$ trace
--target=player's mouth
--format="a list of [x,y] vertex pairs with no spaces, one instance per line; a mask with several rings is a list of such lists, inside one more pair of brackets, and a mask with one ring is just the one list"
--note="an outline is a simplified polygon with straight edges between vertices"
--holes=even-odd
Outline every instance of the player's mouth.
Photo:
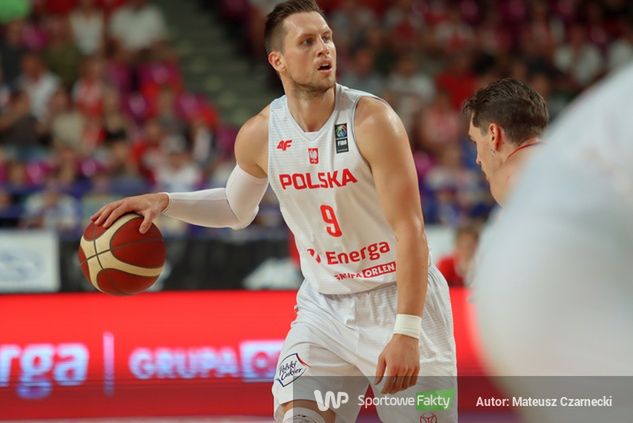
[[322,63],[318,66],[318,71],[323,74],[330,74],[333,70],[333,66],[331,62],[327,61]]

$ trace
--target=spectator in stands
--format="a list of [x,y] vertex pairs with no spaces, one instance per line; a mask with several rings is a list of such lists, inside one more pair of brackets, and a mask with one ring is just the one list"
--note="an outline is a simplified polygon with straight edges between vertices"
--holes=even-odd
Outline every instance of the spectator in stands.
[[133,123],[129,117],[123,113],[122,108],[123,107],[121,95],[118,91],[109,87],[104,87],[103,100],[102,99],[103,109],[102,120],[98,119],[94,121],[96,127],[98,124],[102,132],[100,134],[96,133],[94,134],[101,137],[96,140],[98,145],[106,135],[106,134],[123,132],[126,133],[131,133],[133,127]]
[[481,173],[464,165],[462,147],[459,143],[444,145],[437,162],[427,173],[424,181],[429,189],[438,197],[443,196],[444,203],[444,211],[449,206],[448,201],[454,202],[450,209],[455,211],[456,216],[446,219],[448,223],[456,223],[467,217],[486,200],[486,196]]
[[188,130],[188,135],[192,142],[191,152],[193,160],[208,174],[212,172],[217,160],[222,160],[215,144],[215,135],[213,129],[204,118],[199,117],[190,122]]
[[420,11],[412,0],[396,0],[393,4],[385,13],[384,20],[384,26],[393,42],[393,46],[398,54],[403,54],[410,53],[415,46],[425,24],[424,16],[420,14]]
[[52,72],[59,77],[62,84],[67,89],[71,88],[77,79],[79,66],[81,59],[81,52],[77,47],[74,40],[71,27],[68,18],[64,16],[51,20],[50,29],[51,38],[49,44],[43,51],[42,58]]
[[55,175],[57,182],[57,186],[65,193],[73,195],[75,197],[80,197],[89,187],[86,176],[82,172],[82,166],[80,153],[76,146],[69,144],[65,144],[60,142],[51,153],[49,164],[50,168],[49,172]]
[[142,50],[152,49],[158,43],[162,41],[166,38],[166,27],[162,11],[154,5],[149,4],[147,0],[128,0],[127,4],[114,12],[110,20],[109,27],[109,34],[119,48],[134,56]]
[[18,226],[19,220],[22,213],[21,207],[13,200],[10,192],[4,187],[0,186],[0,229],[10,228],[14,228]]
[[569,30],[567,43],[559,46],[556,50],[554,56],[554,62],[560,71],[564,72],[570,75],[579,90],[587,86],[591,83],[600,75],[603,70],[603,60],[599,50],[596,46],[588,42],[586,34],[586,28],[579,24],[573,24]]
[[39,146],[39,136],[37,132],[37,121],[31,110],[30,100],[28,94],[24,91],[17,90],[11,96],[8,107],[0,116],[0,146],[7,148],[13,151],[21,157],[27,157],[31,153],[33,149]]
[[628,24],[624,19],[620,20],[618,25],[619,31],[619,35],[608,48],[608,67],[611,71],[622,68],[625,65],[633,61],[633,25]]
[[140,139],[135,142],[132,152],[132,157],[141,174],[147,180],[152,184],[156,181],[155,171],[166,162],[166,158],[161,147],[163,140],[166,136],[167,132],[158,119],[150,119],[145,123],[142,134]]
[[532,42],[537,43],[544,46],[547,51],[551,53],[554,49],[564,38],[565,31],[563,24],[557,16],[549,12],[548,2],[533,1],[529,3],[530,13],[530,21],[527,25],[527,33]]
[[21,72],[22,57],[28,52],[22,40],[23,21],[17,20],[8,23],[4,28],[3,35],[0,39],[0,62],[2,66],[2,73],[7,84],[12,87],[16,84]]
[[466,280],[471,268],[473,259],[479,240],[479,227],[473,224],[462,224],[457,229],[455,233],[454,244],[454,251],[448,255],[442,257],[438,262],[437,267],[447,280],[449,287],[462,287],[466,286]]
[[119,197],[113,192],[110,174],[105,170],[101,168],[91,179],[91,186],[87,193],[81,197],[82,228],[85,227],[90,223],[89,218],[96,211],[106,202],[114,201]]
[[176,106],[177,95],[170,85],[165,85],[160,90],[157,96],[153,112],[151,114],[153,118],[157,119],[161,126],[171,133],[184,133],[186,125],[177,113]]
[[0,68],[0,113],[4,112],[4,110],[8,107],[11,95],[11,91],[8,85],[4,79],[4,74],[3,76],[2,71]]
[[62,191],[56,175],[53,175],[47,182],[43,191],[32,194],[25,200],[25,213],[20,225],[23,228],[44,228],[54,230],[63,233],[73,232],[79,229],[80,218],[78,204],[74,198]]
[[434,33],[437,46],[443,50],[451,51],[457,49],[461,49],[471,44],[474,38],[472,27],[461,19],[460,10],[459,8],[453,8],[448,13],[447,19],[443,20],[436,25]]
[[[349,51],[360,42],[360,37],[365,33],[367,29],[376,25],[376,18],[374,10],[368,7],[359,0],[343,0],[338,7],[333,10],[329,20],[333,31],[337,36],[336,40],[338,52],[342,52]],[[356,88],[352,85],[349,86]]]
[[48,138],[46,144],[48,146],[70,145],[76,148],[81,148],[85,121],[84,117],[77,110],[72,107],[71,101],[68,92],[62,88],[58,88],[50,99],[46,114],[40,122],[40,130],[45,138]]
[[418,71],[418,65],[414,57],[408,53],[399,58],[395,67],[387,79],[384,96],[401,118],[406,128],[410,134],[415,114],[421,107],[430,103],[435,95],[435,88],[432,80],[425,75]]
[[122,195],[132,195],[139,194],[147,190],[147,182],[139,173],[137,164],[131,160],[132,152],[132,146],[127,134],[124,130],[119,132],[109,133],[104,141],[105,159],[104,165],[110,177],[113,191]]
[[49,41],[49,35],[48,28],[51,21],[54,17],[49,14],[46,7],[46,3],[51,3],[46,1],[31,1],[32,8],[30,13],[24,20],[24,26],[22,30],[22,39],[25,47],[32,52],[40,52],[45,48]]
[[437,158],[447,146],[458,144],[460,139],[464,132],[464,128],[463,117],[452,107],[450,98],[447,92],[443,90],[439,90],[432,102],[428,106],[422,107],[418,113],[413,126],[413,139],[416,144],[416,148],[420,149]]
[[74,102],[79,111],[87,117],[92,117],[101,116],[103,112],[103,102],[106,88],[105,69],[105,64],[103,59],[99,56],[89,56],[83,59],[81,67],[81,78],[74,84],[72,93]]
[[33,53],[28,53],[23,56],[21,65],[22,73],[18,79],[18,85],[20,89],[25,91],[29,98],[31,113],[39,120],[45,116],[47,106],[50,98],[59,86],[59,78],[50,72],[45,66],[39,56]]
[[99,54],[103,51],[105,31],[104,30],[104,17],[102,12],[95,7],[95,0],[80,0],[75,8],[71,13],[69,17],[75,42],[82,54],[87,55]]
[[156,169],[156,188],[159,191],[176,192],[187,192],[199,189],[202,178],[202,173],[198,164],[193,161],[188,147],[186,141],[183,137],[173,135],[164,139],[161,148],[165,150],[165,154],[167,158],[166,163]]
[[449,63],[447,67],[437,75],[435,83],[437,88],[444,90],[450,95],[452,107],[459,111],[463,103],[469,96],[473,94],[477,86],[477,80],[472,70],[472,59],[468,51],[464,51],[459,54],[451,55]]
[[375,52],[366,46],[361,46],[353,51],[350,61],[340,78],[340,84],[371,93],[378,96],[383,94],[385,85],[384,80],[374,69]]
[[248,38],[249,48],[254,58],[261,60],[265,59],[265,52],[263,48],[264,44],[263,40],[265,20],[267,15],[277,4],[282,2],[284,0],[251,0],[247,2],[249,8],[247,20],[248,30]]

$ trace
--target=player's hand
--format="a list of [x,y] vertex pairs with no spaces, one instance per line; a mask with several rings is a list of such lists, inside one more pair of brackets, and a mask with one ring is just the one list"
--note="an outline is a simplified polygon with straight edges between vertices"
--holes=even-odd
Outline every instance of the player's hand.
[[126,198],[106,204],[90,217],[95,225],[107,228],[120,217],[126,213],[135,212],[143,216],[144,220],[140,226],[140,233],[146,233],[155,219],[168,205],[169,199],[166,193],[152,193]]
[[419,344],[419,340],[415,338],[400,334],[394,334],[392,338],[379,356],[375,384],[379,384],[384,379],[385,382],[380,394],[392,394],[406,389],[416,384],[418,375],[420,368],[419,363],[420,359]]

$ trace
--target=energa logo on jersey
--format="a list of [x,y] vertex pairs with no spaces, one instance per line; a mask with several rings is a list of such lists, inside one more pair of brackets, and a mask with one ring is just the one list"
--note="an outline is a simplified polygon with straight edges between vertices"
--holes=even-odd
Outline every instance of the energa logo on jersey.
[[339,392],[335,393],[331,391],[327,391],[324,396],[320,390],[314,390],[314,393],[318,408],[321,411],[327,411],[328,409],[337,410],[341,405],[346,404],[349,400],[349,395],[345,392]]

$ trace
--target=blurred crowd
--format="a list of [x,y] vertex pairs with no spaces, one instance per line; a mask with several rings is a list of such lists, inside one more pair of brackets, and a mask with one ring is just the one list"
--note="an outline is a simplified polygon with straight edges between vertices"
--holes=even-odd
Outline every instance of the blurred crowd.
[[196,189],[207,185],[217,163],[232,151],[224,151],[214,143],[219,114],[204,96],[186,91],[177,55],[168,40],[164,15],[158,7],[147,0],[3,0],[0,6],[1,31],[0,52],[1,71],[0,84],[0,227],[51,228],[70,235],[78,233],[86,223],[87,217],[105,202],[123,196],[154,190],[176,191]]
[[[210,98],[186,90],[177,55],[169,41],[164,14],[149,0],[3,0],[0,5],[1,36],[0,41],[0,227],[51,227],[61,232],[78,233],[87,217],[108,200],[148,191],[183,191],[221,185],[232,165],[232,140],[236,129],[223,126]],[[577,95],[600,78],[633,59],[633,3],[627,0],[481,0],[320,0],[335,34],[340,83],[384,97],[402,117],[410,136],[418,173],[426,222],[456,226],[471,220],[485,220],[493,205],[486,183],[476,166],[473,146],[465,139],[467,125],[459,107],[478,87],[506,75],[528,82],[545,97],[553,118]],[[265,17],[278,0],[221,0],[215,5],[227,26],[243,26],[243,44],[255,62],[265,60],[262,37]],[[263,216],[260,225],[279,225],[279,217]]]
[[[426,223],[445,224],[456,228],[463,222],[485,220],[493,205],[486,183],[476,165],[474,148],[467,140],[467,125],[460,106],[476,89],[498,78],[513,77],[527,82],[546,99],[552,119],[578,94],[608,73],[633,60],[633,1],[622,0],[319,0],[319,5],[326,11],[337,49],[339,82],[350,87],[370,92],[386,99],[399,114],[407,128],[416,160]],[[265,15],[281,0],[224,0],[220,9],[225,19],[245,22],[250,29],[245,44],[254,57],[265,59],[262,38]]]

